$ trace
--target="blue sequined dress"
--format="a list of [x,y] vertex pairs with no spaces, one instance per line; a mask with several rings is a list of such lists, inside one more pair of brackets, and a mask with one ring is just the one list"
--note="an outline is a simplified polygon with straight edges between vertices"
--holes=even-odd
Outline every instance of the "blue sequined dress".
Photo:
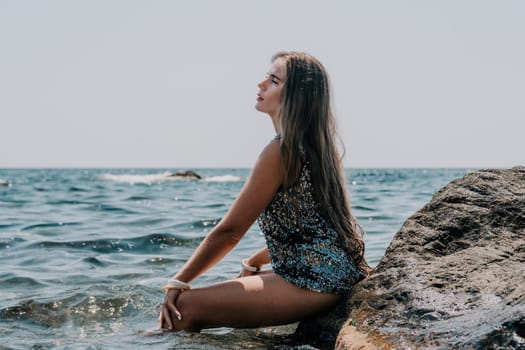
[[286,189],[280,189],[266,209],[259,215],[258,222],[260,227],[265,236],[274,272],[298,287],[313,291],[336,294],[342,294],[348,292],[354,284],[363,278],[363,274],[355,265],[344,248],[343,243],[335,229],[321,216],[318,204],[314,201],[310,172],[308,163],[303,158],[303,164],[300,176],[294,185]]

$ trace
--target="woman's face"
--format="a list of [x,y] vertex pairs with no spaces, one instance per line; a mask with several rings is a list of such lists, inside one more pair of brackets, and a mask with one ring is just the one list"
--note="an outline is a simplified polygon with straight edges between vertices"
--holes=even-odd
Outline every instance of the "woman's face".
[[279,111],[281,99],[281,93],[284,82],[286,78],[286,68],[284,59],[278,57],[272,64],[264,80],[258,83],[259,91],[257,95],[257,100],[255,107],[258,111],[266,113],[273,117],[277,115]]

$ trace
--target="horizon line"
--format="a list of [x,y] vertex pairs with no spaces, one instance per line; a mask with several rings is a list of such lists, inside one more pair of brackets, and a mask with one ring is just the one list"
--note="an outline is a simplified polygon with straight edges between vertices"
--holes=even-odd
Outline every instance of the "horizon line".
[[[0,170],[11,170],[52,169],[74,170],[117,169],[143,170],[150,169],[167,170],[174,169],[179,170],[183,169],[187,170],[196,169],[252,169],[252,166],[169,166],[56,166],[50,165],[48,166],[0,166]],[[485,165],[481,166],[477,165],[467,165],[463,166],[451,165],[419,165],[415,166],[407,165],[394,166],[390,165],[384,166],[376,165],[364,166],[357,165],[343,166],[344,169],[508,169],[519,166],[525,166],[525,164],[514,164],[516,165],[508,166],[495,165],[489,166]]]

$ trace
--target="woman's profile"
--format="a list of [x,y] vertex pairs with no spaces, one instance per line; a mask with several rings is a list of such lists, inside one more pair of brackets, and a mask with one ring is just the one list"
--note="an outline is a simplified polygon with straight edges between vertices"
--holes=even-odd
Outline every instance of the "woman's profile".
[[[311,55],[299,52],[280,52],[273,56],[268,74],[259,84],[255,109],[270,116],[276,134],[260,154],[243,188],[223,218],[209,233],[182,268],[169,280],[164,288],[166,293],[158,324],[160,328],[171,330],[199,331],[208,327],[222,327],[247,328],[292,323],[333,307],[356,283],[367,276],[370,270],[364,257],[364,243],[359,226],[351,211],[345,186],[342,165],[336,144],[336,126],[331,107],[328,77],[323,65]],[[201,288],[191,288],[190,283],[222,259],[241,239],[256,219],[265,237],[267,245],[240,263],[243,269],[237,278]],[[262,266],[270,263],[272,270],[261,270]]]

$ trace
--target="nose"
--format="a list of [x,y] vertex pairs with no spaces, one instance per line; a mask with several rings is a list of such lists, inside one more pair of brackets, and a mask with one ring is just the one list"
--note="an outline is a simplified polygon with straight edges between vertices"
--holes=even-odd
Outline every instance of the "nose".
[[265,79],[261,81],[256,85],[260,88],[259,89],[263,90],[263,87],[264,89],[266,79]]

